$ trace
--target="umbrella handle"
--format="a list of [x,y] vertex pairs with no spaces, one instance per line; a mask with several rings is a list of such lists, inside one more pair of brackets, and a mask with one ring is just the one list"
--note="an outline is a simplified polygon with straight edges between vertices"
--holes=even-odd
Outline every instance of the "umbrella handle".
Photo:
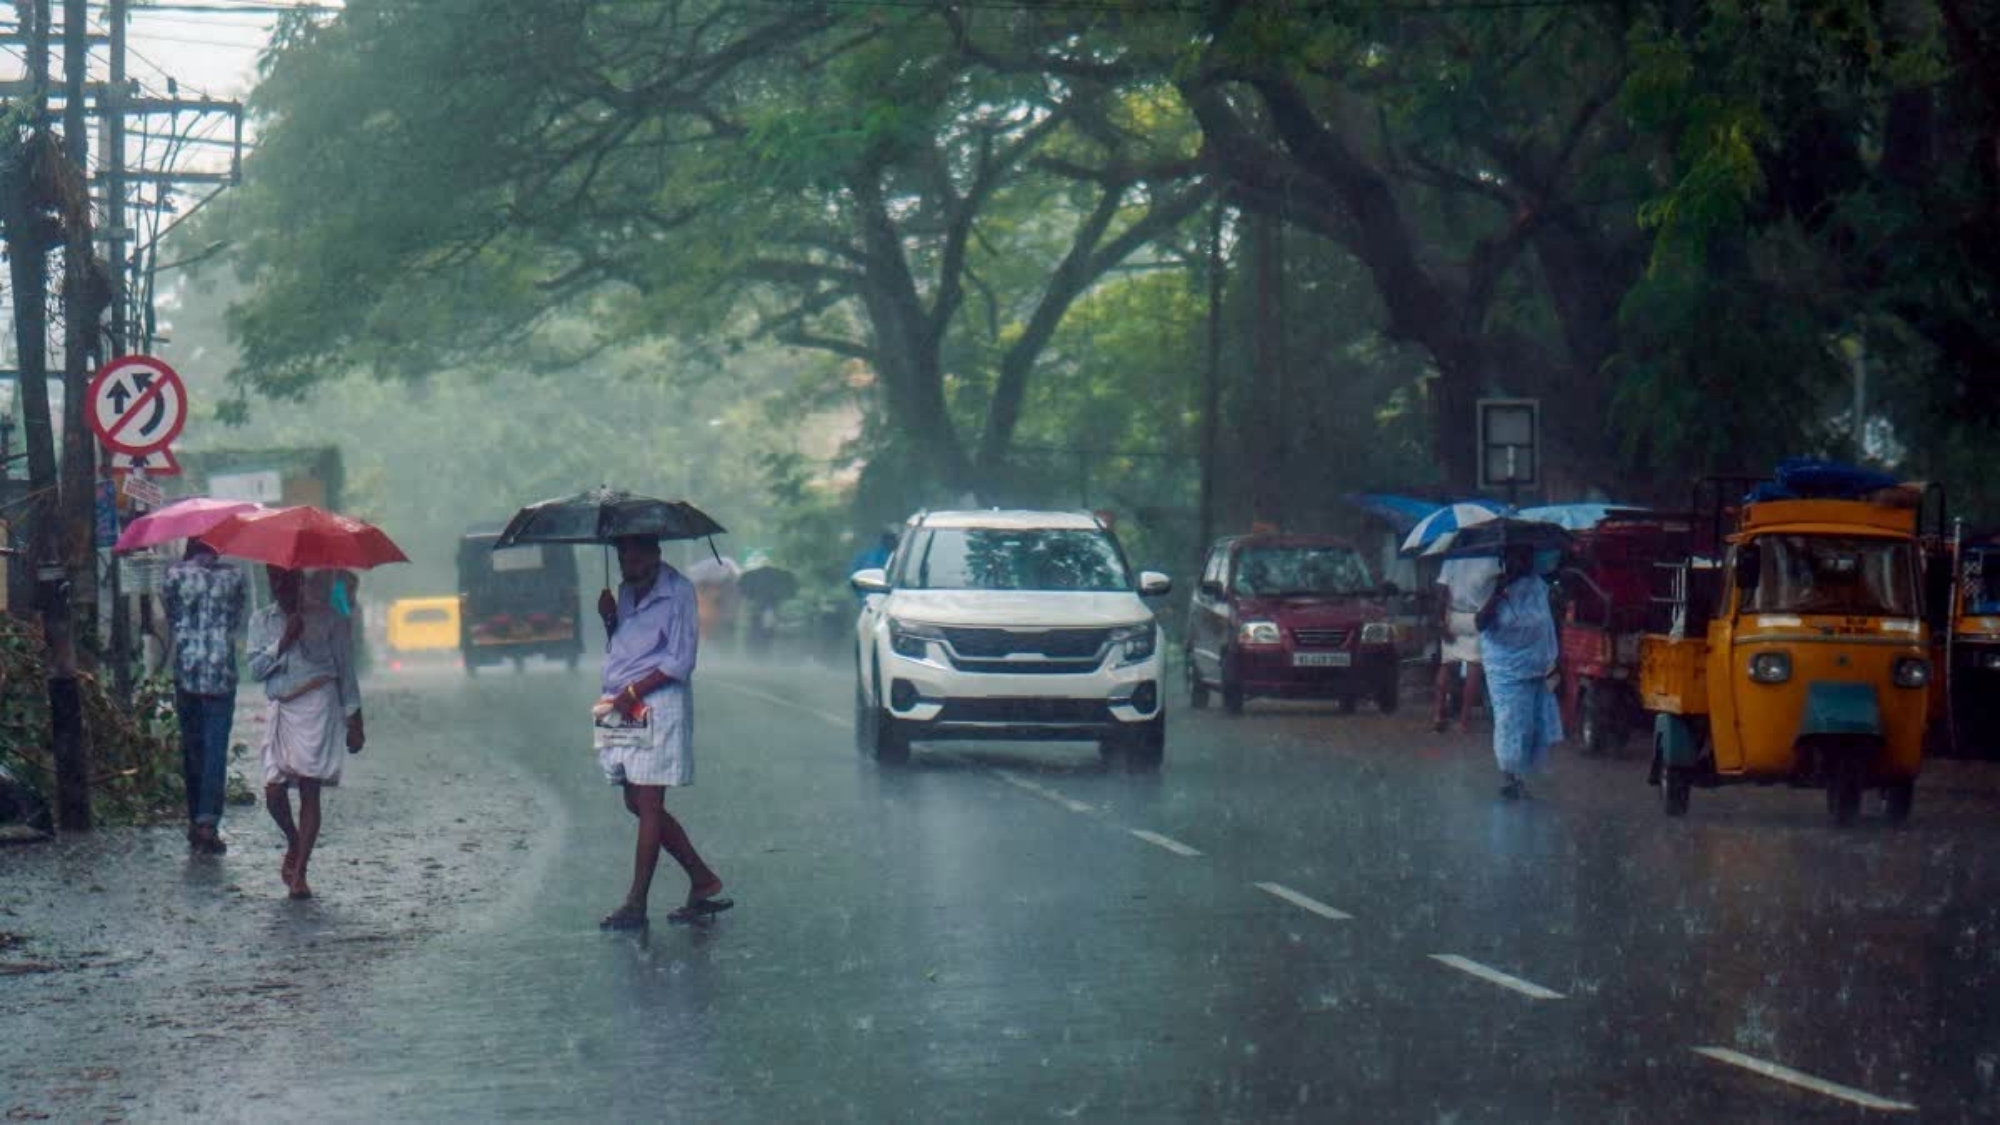
[[722,562],[717,548],[714,542],[713,535],[707,537],[708,546],[709,544],[712,554],[718,564]]

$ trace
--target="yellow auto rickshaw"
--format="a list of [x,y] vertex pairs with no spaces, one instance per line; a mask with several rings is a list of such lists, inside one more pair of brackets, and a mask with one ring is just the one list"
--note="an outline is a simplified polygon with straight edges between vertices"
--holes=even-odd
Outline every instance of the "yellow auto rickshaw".
[[[1858,814],[1864,789],[1879,788],[1892,823],[1908,818],[1922,762],[1931,679],[1930,628],[1923,614],[1919,512],[1928,494],[1919,489],[1870,487],[1839,494],[1753,496],[1732,511],[1734,531],[1720,537],[1706,622],[1686,604],[1675,607],[1676,630],[1642,638],[1640,688],[1643,706],[1654,714],[1655,752],[1651,776],[1669,817],[1686,813],[1692,787],[1747,782],[1823,788],[1834,822],[1845,825]],[[1683,569],[1677,587],[1684,603],[1703,595],[1693,564]]]
[[460,604],[457,596],[401,598],[390,605],[387,617],[386,640],[391,651],[400,655],[456,650],[460,644]]

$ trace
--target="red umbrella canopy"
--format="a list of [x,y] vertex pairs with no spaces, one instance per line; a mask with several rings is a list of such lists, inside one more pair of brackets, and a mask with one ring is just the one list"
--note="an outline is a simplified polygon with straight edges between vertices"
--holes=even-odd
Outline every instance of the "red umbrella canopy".
[[180,500],[131,521],[120,534],[114,547],[117,552],[134,551],[172,540],[200,536],[233,514],[258,511],[261,505],[250,502],[199,497]]
[[202,535],[202,539],[223,555],[294,569],[365,569],[391,562],[408,562],[407,556],[379,529],[365,522],[309,506],[271,509],[232,515]]

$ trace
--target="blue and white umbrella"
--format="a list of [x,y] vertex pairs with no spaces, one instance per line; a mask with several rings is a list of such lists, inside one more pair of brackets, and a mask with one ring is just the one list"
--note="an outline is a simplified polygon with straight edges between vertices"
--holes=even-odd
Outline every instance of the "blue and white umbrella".
[[1491,520],[1505,513],[1507,509],[1497,502],[1481,499],[1470,499],[1446,505],[1419,521],[1402,542],[1403,554],[1429,554],[1441,552],[1449,543],[1448,538],[1462,528]]
[[1631,506],[1606,503],[1592,503],[1588,502],[1534,507],[1521,510],[1517,515],[1519,519],[1537,522],[1551,523],[1569,530],[1587,530],[1602,522],[1613,510],[1634,510]]

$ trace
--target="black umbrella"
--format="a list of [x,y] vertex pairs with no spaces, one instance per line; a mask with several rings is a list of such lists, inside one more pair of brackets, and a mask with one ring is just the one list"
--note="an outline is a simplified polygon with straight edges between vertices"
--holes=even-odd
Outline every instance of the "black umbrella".
[[703,539],[726,531],[719,523],[687,502],[662,500],[602,486],[579,494],[542,501],[519,509],[495,542],[495,549],[531,543],[609,543],[624,537],[640,536],[666,540]]
[[1515,547],[1537,550],[1566,548],[1572,541],[1572,533],[1556,524],[1508,517],[1502,517],[1464,528],[1456,532],[1450,546],[1442,555],[1447,558],[1499,557]]
[[663,540],[709,539],[712,554],[720,559],[712,537],[727,530],[704,512],[684,501],[661,500],[603,486],[577,494],[546,500],[523,507],[512,518],[493,545],[495,550],[531,543],[609,543],[624,537],[648,537]]
[[797,592],[798,580],[793,572],[780,568],[766,565],[745,570],[737,579],[738,591],[747,599],[754,602],[781,602],[790,598]]

